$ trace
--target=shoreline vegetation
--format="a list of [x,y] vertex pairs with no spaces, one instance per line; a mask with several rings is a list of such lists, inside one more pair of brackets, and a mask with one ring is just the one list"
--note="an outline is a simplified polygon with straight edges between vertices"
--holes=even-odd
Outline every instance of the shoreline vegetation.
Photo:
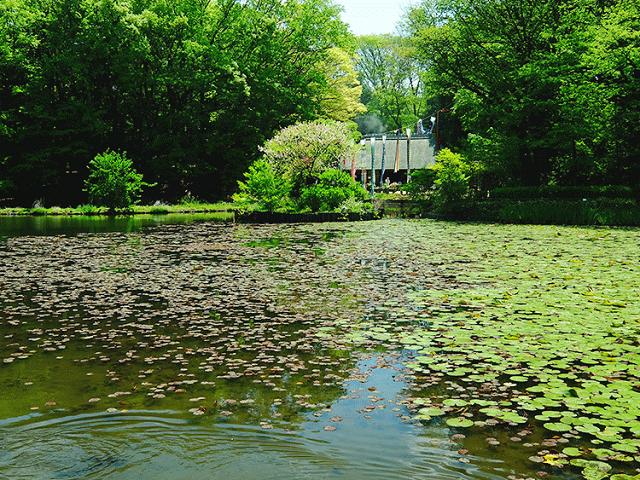
[[446,221],[479,222],[509,224],[523,224],[618,227],[640,227],[640,205],[634,200],[626,198],[574,199],[525,198],[521,200],[497,198],[461,204],[459,210],[446,214],[438,213],[429,208],[425,201],[416,200],[407,195],[382,193],[374,199],[375,210],[365,215],[348,214],[342,215],[337,212],[289,212],[245,211],[238,203],[226,202],[166,205],[136,205],[129,208],[111,211],[106,207],[98,207],[91,205],[81,205],[77,207],[12,207],[0,208],[0,217],[53,216],[118,216],[216,213],[233,215],[236,220],[265,223],[356,221],[388,217],[405,218],[429,218]]
[[225,202],[217,202],[215,203],[204,203],[167,205],[163,204],[157,205],[134,205],[127,208],[111,210],[108,207],[96,206],[88,204],[75,207],[10,207],[0,208],[0,217],[15,216],[102,216],[125,215],[154,215],[184,213],[227,213],[236,211],[239,207],[233,203]]

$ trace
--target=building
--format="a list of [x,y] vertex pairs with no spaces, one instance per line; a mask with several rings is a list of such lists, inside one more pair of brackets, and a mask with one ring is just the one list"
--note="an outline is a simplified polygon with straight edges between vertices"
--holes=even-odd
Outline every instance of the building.
[[[380,182],[382,167],[382,158],[384,149],[384,179],[388,179],[392,183],[398,182],[402,183],[406,182],[409,171],[427,167],[435,163],[435,141],[432,136],[433,135],[412,136],[409,142],[407,136],[387,135],[383,150],[383,141],[382,136],[367,136],[360,145],[360,149],[355,156],[355,171],[357,180],[361,181],[364,174],[368,180],[370,179],[372,162],[371,141],[375,137],[374,148],[374,163],[376,183]],[[344,170],[351,171],[353,165],[346,161],[343,165]],[[399,149],[398,170],[395,172],[396,154]],[[410,143],[409,157],[407,153],[407,147]]]

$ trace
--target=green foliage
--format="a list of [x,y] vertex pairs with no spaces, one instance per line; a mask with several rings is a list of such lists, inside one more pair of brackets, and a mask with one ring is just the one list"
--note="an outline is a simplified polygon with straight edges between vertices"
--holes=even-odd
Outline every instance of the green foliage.
[[414,199],[422,199],[429,192],[433,189],[436,177],[436,171],[432,168],[424,168],[422,169],[412,170],[410,181],[404,186],[404,190],[408,192]]
[[348,198],[337,207],[336,211],[340,213],[347,214],[359,214],[361,215],[374,213],[375,209],[373,203],[368,200],[359,199],[356,195]]
[[436,164],[432,167],[435,172],[434,189],[434,203],[437,209],[441,211],[450,211],[454,206],[468,197],[470,192],[470,182],[472,170],[470,166],[464,161],[462,155],[454,153],[448,149],[444,149],[436,156]]
[[277,210],[287,210],[290,206],[291,202],[289,198],[291,190],[291,183],[286,179],[275,172],[271,164],[265,160],[260,159],[250,166],[248,170],[244,175],[245,181],[238,181],[239,192],[233,195],[234,200],[242,206],[249,209],[256,208],[262,211],[273,212]]
[[159,215],[162,214],[166,214],[170,213],[170,210],[168,206],[162,205],[154,205],[149,208],[148,213],[153,214]]
[[89,163],[89,175],[85,182],[85,189],[88,194],[90,201],[96,204],[108,207],[112,210],[119,208],[127,208],[139,201],[143,188],[150,185],[142,180],[144,176],[136,171],[131,160],[124,154],[109,150],[95,156]]
[[537,199],[584,199],[605,198],[634,199],[634,192],[630,187],[615,185],[606,185],[604,186],[553,186],[531,187],[502,187],[491,190],[490,194],[490,198],[497,199],[510,199],[514,200]]
[[[349,174],[337,169],[329,169],[318,175],[316,184],[303,188],[300,197],[300,203],[303,208],[309,208],[315,212],[328,212],[333,211],[342,207],[359,209],[360,207],[351,202],[355,201],[362,201],[368,198],[367,192],[360,184],[355,182]],[[345,204],[348,200],[352,201]]]
[[41,196],[49,202],[80,203],[83,178],[66,173],[84,170],[85,160],[115,144],[142,162],[137,166],[147,179],[157,181],[166,199],[178,198],[186,189],[203,198],[217,198],[233,190],[244,169],[259,156],[258,148],[274,131],[297,121],[348,114],[329,101],[332,89],[342,87],[345,99],[358,90],[352,79],[342,85],[338,75],[350,67],[346,60],[337,68],[327,69],[336,47],[350,57],[353,51],[352,38],[340,16],[340,9],[328,0],[216,0],[212,1],[180,0],[3,0],[0,4],[0,162],[1,179],[15,181],[18,201],[26,204]]
[[35,216],[43,216],[48,214],[48,209],[44,207],[36,207],[29,209],[29,214]]
[[358,60],[357,67],[363,87],[363,100],[369,113],[357,120],[363,133],[376,133],[415,124],[419,118],[424,117],[433,112],[427,112],[427,99],[424,89],[424,78],[425,66],[415,54],[415,45],[407,38],[388,35],[371,35],[358,38]]
[[187,194],[181,197],[178,202],[179,205],[183,205],[187,206],[192,205],[200,205],[204,203],[199,199],[190,193],[187,193]]
[[77,206],[74,213],[76,213],[82,215],[93,215],[101,213],[102,209],[100,207],[90,204],[83,204]]
[[507,0],[425,0],[412,10],[406,22],[416,44],[419,58],[428,63],[425,89],[435,100],[433,105],[443,105],[449,110],[444,116],[460,123],[462,128],[456,138],[450,138],[450,145],[462,148],[469,161],[483,163],[482,175],[490,177],[483,183],[536,185],[555,184],[590,184],[619,183],[632,186],[640,182],[640,80],[640,7],[635,0],[602,1],[598,0],[511,2]]
[[320,99],[321,116],[332,120],[345,122],[353,119],[358,115],[366,111],[366,107],[361,103],[362,87],[359,81],[354,65],[354,58],[345,50],[335,47],[327,51],[327,58],[321,65],[323,72],[323,78],[327,83],[326,93]]
[[347,123],[331,122],[302,122],[283,129],[264,145],[262,149],[265,158],[277,174],[282,176],[292,183],[294,189],[297,193],[306,185],[313,181],[315,177],[330,168],[339,168],[344,160],[350,160],[351,156],[355,154],[356,148],[351,127]]
[[518,201],[505,199],[480,202],[474,206],[467,206],[467,211],[472,213],[472,218],[490,221],[508,223],[535,224],[621,226],[640,226],[640,207],[634,201],[626,199],[572,200],[535,199]]

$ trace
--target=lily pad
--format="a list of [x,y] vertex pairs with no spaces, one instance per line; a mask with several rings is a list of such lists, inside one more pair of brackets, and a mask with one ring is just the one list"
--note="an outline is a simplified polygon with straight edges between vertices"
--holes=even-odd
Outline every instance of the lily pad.
[[459,417],[461,418],[449,418],[446,422],[448,426],[458,428],[467,428],[473,426],[474,422],[471,420],[465,418]]

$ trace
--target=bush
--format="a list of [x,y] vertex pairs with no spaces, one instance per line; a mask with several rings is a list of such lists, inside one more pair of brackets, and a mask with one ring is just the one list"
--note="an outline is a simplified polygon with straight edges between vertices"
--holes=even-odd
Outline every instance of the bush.
[[640,207],[632,200],[603,198],[596,200],[548,200],[542,199],[522,201],[502,200],[493,200],[478,202],[479,211],[477,218],[483,220],[494,221],[506,223],[543,224],[631,226],[640,226]]
[[169,208],[167,206],[159,205],[153,205],[148,209],[148,213],[150,214],[154,214],[158,215],[163,214],[169,214],[170,212]]
[[276,210],[287,210],[291,203],[289,196],[291,191],[291,183],[286,179],[276,173],[270,163],[264,160],[258,160],[252,164],[244,175],[245,181],[238,181],[239,191],[233,196],[233,200],[245,208],[254,209],[272,212]]
[[48,209],[44,207],[34,207],[29,210],[29,214],[31,215],[38,216],[42,216],[47,215],[48,211]]
[[337,122],[306,122],[290,126],[279,132],[261,148],[265,158],[272,166],[277,174],[282,175],[292,183],[294,190],[298,191],[304,186],[309,184],[317,175],[330,168],[338,169],[344,160],[350,160],[357,150],[352,131],[348,124]]
[[505,187],[493,189],[490,193],[490,198],[495,199],[508,199],[515,200],[538,199],[576,199],[613,198],[630,199],[634,198],[634,193],[632,188],[626,186],[614,185],[607,185],[603,186],[541,186],[531,187],[527,186]]
[[78,205],[76,209],[80,214],[85,215],[95,215],[100,213],[101,209],[98,207],[94,205],[88,204],[84,204],[82,205]]
[[349,199],[353,199],[362,201],[368,198],[366,190],[358,183],[356,183],[348,173],[337,169],[329,169],[317,176],[317,183],[311,186],[305,187],[302,191],[300,197],[300,205],[304,208],[309,208],[315,212],[321,211],[324,212],[334,211],[342,204]]
[[131,160],[123,153],[108,150],[103,153],[97,155],[90,162],[88,166],[90,173],[85,182],[85,190],[88,194],[91,203],[108,207],[111,211],[117,208],[127,208],[139,201],[144,187],[151,185],[143,181],[143,175],[136,172]]
[[470,181],[472,170],[470,166],[466,163],[461,155],[454,153],[448,149],[442,149],[436,157],[436,164],[432,167],[435,172],[434,187],[434,205],[436,209],[442,212],[446,212],[456,205],[468,198],[470,191]]
[[414,199],[421,199],[433,188],[436,176],[436,171],[432,168],[423,168],[412,171],[410,181],[404,186],[404,190],[408,192]]
[[360,200],[355,197],[350,197],[340,204],[336,210],[340,213],[345,214],[365,214],[374,213],[374,204],[370,201]]
[[200,205],[204,203],[199,199],[195,196],[193,195],[189,192],[187,192],[184,196],[179,199],[178,204],[181,205],[187,206],[194,205]]

